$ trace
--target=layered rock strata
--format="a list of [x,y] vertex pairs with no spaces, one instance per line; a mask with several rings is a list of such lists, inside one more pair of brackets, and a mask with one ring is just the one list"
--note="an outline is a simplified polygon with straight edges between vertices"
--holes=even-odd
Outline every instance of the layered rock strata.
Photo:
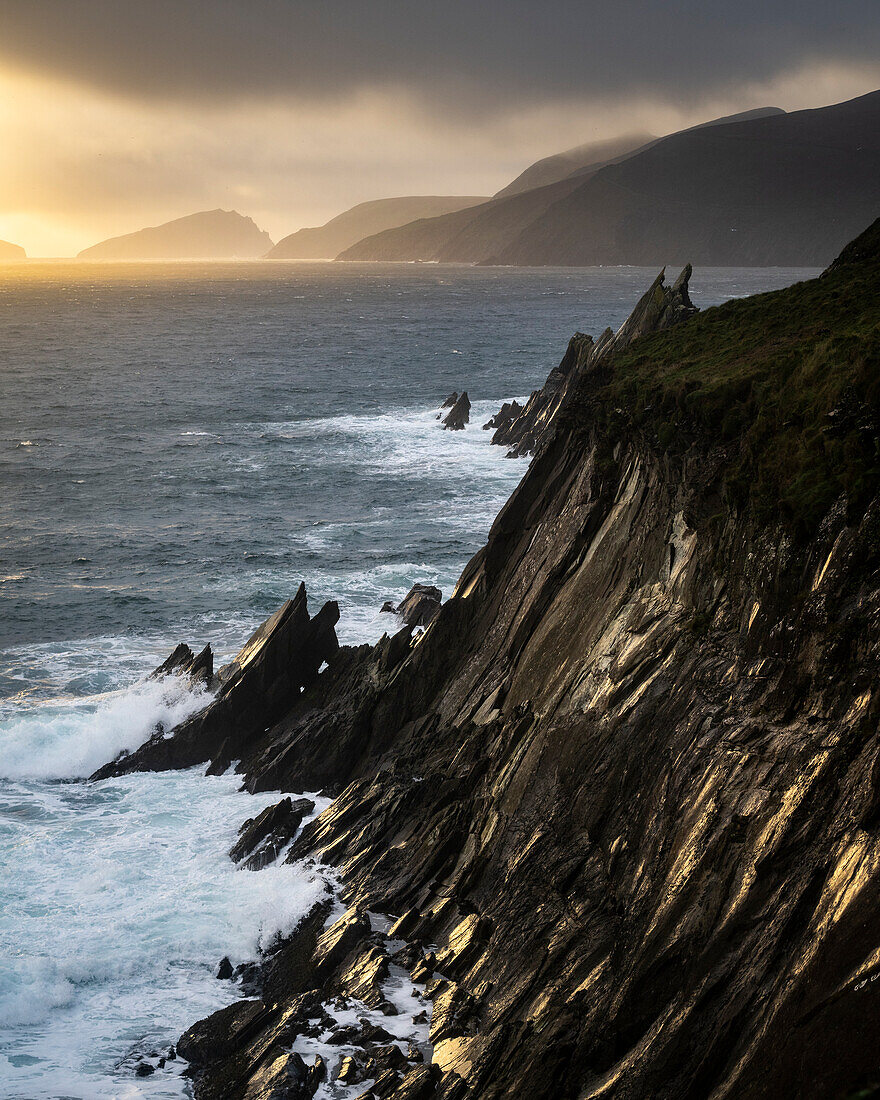
[[[367,1095],[452,1100],[669,1100],[848,1097],[877,1086],[880,1033],[880,476],[872,444],[855,424],[838,449],[851,487],[798,535],[781,507],[765,515],[729,481],[736,463],[750,461],[763,435],[724,435],[700,428],[698,396],[687,401],[687,444],[667,449],[645,425],[644,410],[615,407],[618,353],[577,379],[525,476],[418,645],[404,632],[373,647],[343,648],[274,725],[236,736],[240,767],[249,789],[334,790],[338,797],[293,843],[287,860],[317,859],[340,870],[350,914],[331,936],[318,912],[266,962],[261,1000],[240,1002],[196,1026],[179,1048],[195,1063],[197,1097],[311,1095],[293,1055],[304,1027],[302,996],[327,1001],[346,980],[371,997],[383,965],[362,913],[386,913],[404,967],[432,1004],[430,1064],[375,1080]],[[709,312],[649,345],[671,370],[703,339],[716,380],[745,356],[745,339],[721,337],[751,322],[780,349],[796,308],[811,308],[787,383],[805,385],[852,354],[852,384],[872,410],[878,401],[871,327],[880,324],[880,228],[871,245],[816,285]],[[139,764],[193,761],[185,723],[163,755],[148,751]],[[754,422],[764,432],[775,378],[766,372]],[[203,737],[204,760],[220,755],[228,731],[218,725]],[[809,390],[810,400],[836,407],[834,392]]]

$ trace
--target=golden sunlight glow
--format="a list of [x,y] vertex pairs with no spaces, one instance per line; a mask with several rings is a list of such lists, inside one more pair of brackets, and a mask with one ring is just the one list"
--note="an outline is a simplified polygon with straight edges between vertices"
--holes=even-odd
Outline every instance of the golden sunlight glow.
[[767,104],[792,109],[841,101],[880,84],[880,67],[819,65],[783,75],[768,84],[750,84],[684,110],[663,103],[620,99],[561,102],[471,122],[427,114],[404,89],[362,90],[338,101],[273,98],[215,107],[150,102],[106,93],[31,72],[0,70],[0,238],[23,245],[31,256],[68,256],[96,241],[203,209],[232,208],[250,216],[276,240],[302,226],[320,224],[359,201],[402,194],[492,194],[534,160],[577,144],[639,130],[662,134],[720,115]]

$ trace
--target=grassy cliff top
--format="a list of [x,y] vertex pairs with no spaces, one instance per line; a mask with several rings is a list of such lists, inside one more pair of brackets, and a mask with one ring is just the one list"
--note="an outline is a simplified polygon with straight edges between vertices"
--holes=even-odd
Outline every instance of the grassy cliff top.
[[761,520],[778,516],[801,536],[807,538],[835,500],[845,491],[851,515],[858,515],[880,487],[880,219],[848,246],[820,278],[706,310],[679,327],[637,341],[614,358],[611,376],[597,391],[595,379],[586,378],[581,393],[607,430],[620,429],[622,420],[650,434],[666,452],[681,453],[696,443],[726,443],[729,459],[724,478],[724,491],[736,504],[749,504]]

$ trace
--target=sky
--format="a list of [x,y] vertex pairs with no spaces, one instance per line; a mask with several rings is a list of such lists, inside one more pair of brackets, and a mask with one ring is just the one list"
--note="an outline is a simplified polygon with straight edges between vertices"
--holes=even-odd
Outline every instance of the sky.
[[880,88],[880,2],[876,0],[535,0],[236,0],[0,0],[0,238],[22,244],[31,256],[65,256],[107,237],[204,209],[238,209],[277,239],[304,226],[318,225],[359,201],[403,194],[493,194],[536,159],[582,143],[632,132],[666,133],[718,116],[765,105],[797,110],[838,102]]

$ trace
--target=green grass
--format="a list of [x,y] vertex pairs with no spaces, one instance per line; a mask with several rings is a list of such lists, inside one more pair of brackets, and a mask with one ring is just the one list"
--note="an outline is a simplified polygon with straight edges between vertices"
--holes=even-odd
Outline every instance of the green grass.
[[[729,458],[723,476],[723,493],[734,505],[750,507],[760,520],[780,519],[801,537],[809,537],[835,500],[845,492],[851,517],[855,519],[880,488],[880,335],[880,220],[841,256],[852,261],[834,267],[822,278],[703,311],[681,327],[639,340],[614,358],[610,375],[599,388],[588,376],[573,408],[575,415],[596,421],[616,439],[625,425],[635,427],[673,457],[697,446],[725,445]],[[841,405],[854,412],[839,429],[830,430],[829,413]]]

